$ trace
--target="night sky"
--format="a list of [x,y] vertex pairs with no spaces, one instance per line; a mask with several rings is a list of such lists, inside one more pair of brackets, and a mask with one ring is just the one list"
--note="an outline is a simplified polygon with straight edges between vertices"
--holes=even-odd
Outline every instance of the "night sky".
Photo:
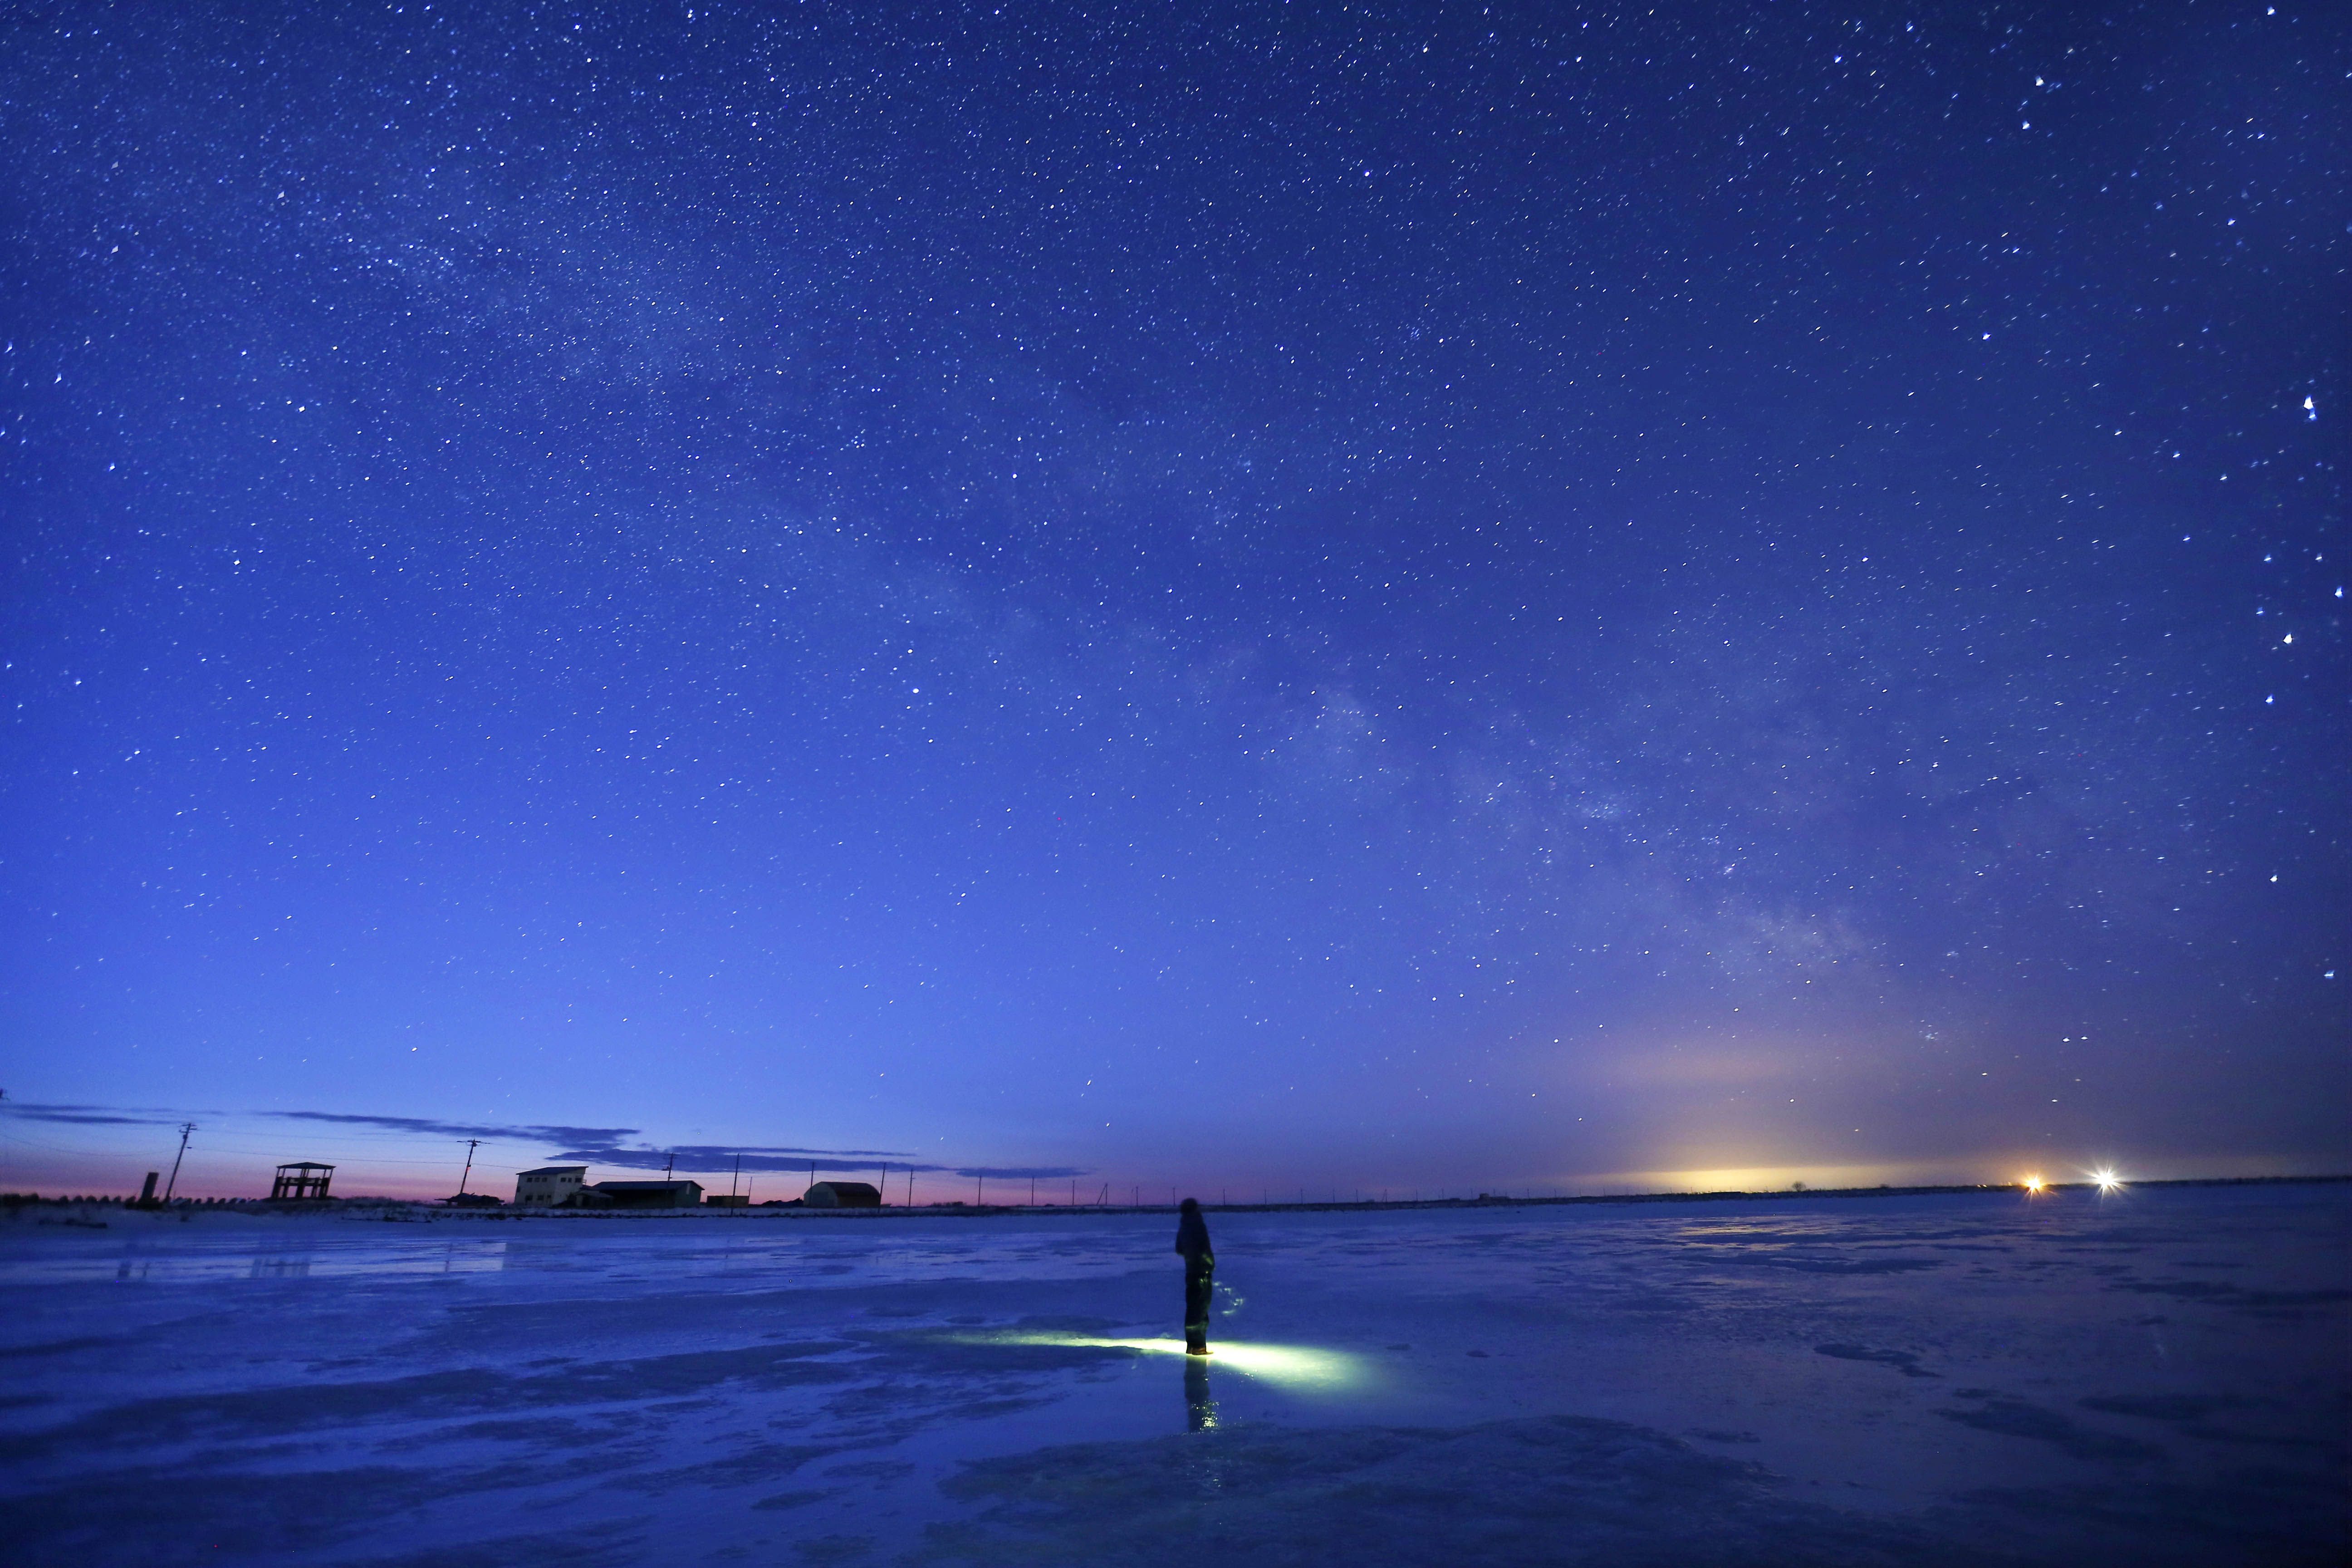
[[131,1191],[195,1121],[182,1191],[254,1193],[278,1160],[339,1161],[338,1190],[447,1193],[478,1136],[476,1181],[572,1152],[614,1176],[651,1168],[928,1167],[923,1194],[970,1196],[976,1170],[1144,1194],[1903,1181],[2342,1170],[2352,1162],[2345,502],[2352,26],[2305,0],[2046,5],[18,5],[0,35],[0,1187]]

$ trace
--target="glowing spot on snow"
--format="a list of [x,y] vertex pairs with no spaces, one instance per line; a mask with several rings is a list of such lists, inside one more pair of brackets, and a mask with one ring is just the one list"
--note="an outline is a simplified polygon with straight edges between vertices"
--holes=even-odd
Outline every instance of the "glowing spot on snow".
[[[1228,1368],[1265,1381],[1299,1388],[1335,1389],[1363,1381],[1364,1373],[1358,1358],[1342,1352],[1310,1347],[1216,1342],[1207,1361],[1213,1367]],[[1116,1350],[1182,1358],[1187,1352],[1180,1338],[1118,1339],[1056,1333],[1016,1332],[994,1335],[959,1336],[960,1342]]]

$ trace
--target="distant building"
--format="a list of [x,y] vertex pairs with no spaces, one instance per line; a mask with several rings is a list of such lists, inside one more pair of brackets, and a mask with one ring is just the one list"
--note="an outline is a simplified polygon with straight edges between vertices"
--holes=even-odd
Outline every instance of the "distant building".
[[296,1162],[277,1166],[270,1201],[293,1200],[322,1200],[329,1197],[329,1187],[334,1165],[308,1162]]
[[516,1206],[563,1206],[574,1203],[583,1188],[586,1165],[541,1167],[518,1173],[515,1201]]
[[705,1206],[726,1207],[748,1207],[750,1204],[749,1194],[714,1194],[705,1197],[702,1201]]
[[688,1208],[700,1205],[703,1187],[691,1180],[651,1180],[647,1181],[604,1181],[584,1190],[601,1200],[601,1205],[622,1208]]
[[874,1184],[854,1181],[829,1181],[812,1184],[803,1195],[804,1205],[814,1207],[881,1207],[881,1194]]

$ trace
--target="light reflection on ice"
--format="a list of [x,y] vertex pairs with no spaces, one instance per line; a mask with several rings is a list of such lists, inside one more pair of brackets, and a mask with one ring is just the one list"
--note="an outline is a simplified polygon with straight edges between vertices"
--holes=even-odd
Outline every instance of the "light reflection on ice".
[[777,1287],[857,1289],[870,1284],[1098,1278],[1124,1273],[1156,1257],[1160,1249],[1132,1237],[989,1236],[984,1242],[883,1234],[825,1236],[756,1231],[696,1224],[698,1236],[634,1225],[591,1227],[548,1221],[498,1227],[512,1233],[496,1238],[440,1234],[327,1215],[280,1221],[206,1215],[236,1230],[198,1229],[131,1217],[115,1219],[119,1237],[81,1236],[0,1259],[0,1284],[56,1284],[103,1279],[163,1283],[494,1273],[582,1275],[657,1291],[691,1280],[702,1288],[766,1289]]
[[[1332,1391],[1366,1382],[1367,1373],[1361,1359],[1343,1352],[1312,1347],[1238,1342],[1218,1341],[1207,1361],[1212,1367],[1229,1368],[1261,1380],[1291,1388]],[[1177,1338],[1125,1339],[1049,1332],[1020,1332],[950,1336],[956,1343],[1113,1349],[1183,1357],[1186,1353],[1184,1342]]]
[[507,1267],[508,1242],[464,1238],[422,1248],[412,1242],[359,1247],[329,1239],[315,1247],[176,1247],[148,1251],[149,1243],[135,1242],[120,1250],[40,1254],[0,1259],[0,1285],[73,1283],[109,1279],[122,1282],[185,1283],[233,1279],[280,1280],[497,1272]]

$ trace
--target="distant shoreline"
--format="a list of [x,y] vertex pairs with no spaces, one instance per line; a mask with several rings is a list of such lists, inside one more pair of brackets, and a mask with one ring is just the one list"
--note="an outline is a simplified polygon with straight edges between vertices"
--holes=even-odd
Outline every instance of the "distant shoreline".
[[[794,1218],[855,1220],[900,1218],[1169,1215],[1176,1205],[979,1205],[959,1202],[932,1205],[840,1208],[793,1205],[580,1210],[534,1206],[452,1207],[441,1202],[361,1196],[308,1201],[256,1199],[183,1200],[142,1209],[131,1198],[0,1194],[0,1211],[13,1219],[30,1208],[130,1210],[157,1215],[238,1214],[290,1217],[309,1215],[415,1221],[449,1219],[497,1222],[514,1220],[734,1220]],[[1344,1213],[1412,1211],[1471,1211],[1509,1208],[1854,1199],[2003,1193],[2030,1195],[2023,1183],[1649,1193],[1544,1196],[1489,1194],[1472,1198],[1202,1204],[1203,1211],[1215,1214]],[[2155,1179],[2122,1184],[2126,1189],[2285,1186],[2352,1183],[2352,1173],[2271,1176]],[[2096,1191],[2097,1183],[2045,1183],[2041,1193]]]

